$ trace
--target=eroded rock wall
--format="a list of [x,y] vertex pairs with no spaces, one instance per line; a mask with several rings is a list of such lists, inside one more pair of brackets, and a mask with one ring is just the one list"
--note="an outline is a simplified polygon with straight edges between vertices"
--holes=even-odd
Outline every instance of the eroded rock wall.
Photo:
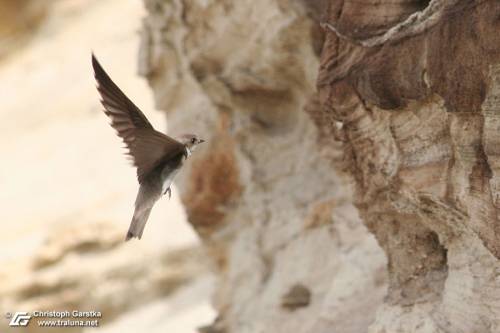
[[208,143],[196,151],[176,181],[191,224],[198,232],[212,258],[218,277],[218,286],[212,302],[219,314],[218,320],[203,331],[210,332],[364,332],[372,321],[386,291],[385,258],[375,239],[361,222],[351,197],[352,179],[341,169],[345,166],[342,144],[334,138],[332,128],[318,128],[313,121],[324,116],[324,122],[332,123],[329,114],[323,114],[315,91],[319,60],[324,35],[317,20],[321,15],[322,1],[266,1],[262,0],[226,1],[173,1],[145,0],[149,14],[144,20],[139,66],[141,74],[146,76],[153,89],[157,107],[167,112],[169,133],[194,132],[206,139]]
[[[500,332],[500,283],[498,276],[500,269],[497,162],[500,139],[498,121],[500,113],[499,84],[500,43],[499,30],[500,3],[496,1],[434,1],[429,2],[413,1],[373,1],[363,5],[348,1],[332,1],[325,22],[326,39],[322,54],[318,86],[323,113],[337,120],[338,136],[342,138],[351,173],[355,179],[354,201],[366,226],[373,232],[388,258],[389,285],[387,298],[368,332]],[[319,119],[315,122],[320,127],[331,127]]]

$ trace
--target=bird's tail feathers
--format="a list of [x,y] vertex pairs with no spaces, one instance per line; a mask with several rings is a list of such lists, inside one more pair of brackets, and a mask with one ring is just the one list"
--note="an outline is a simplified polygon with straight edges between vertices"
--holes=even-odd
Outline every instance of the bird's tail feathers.
[[135,237],[139,239],[141,239],[144,229],[152,208],[150,208],[140,211],[135,211],[128,231],[125,240],[127,241]]

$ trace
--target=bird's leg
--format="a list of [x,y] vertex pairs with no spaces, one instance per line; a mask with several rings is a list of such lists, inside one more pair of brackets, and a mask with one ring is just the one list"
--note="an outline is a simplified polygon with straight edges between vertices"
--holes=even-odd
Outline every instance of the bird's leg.
[[167,192],[169,196],[169,201],[171,198],[171,189],[172,188],[168,187],[163,194],[164,196]]

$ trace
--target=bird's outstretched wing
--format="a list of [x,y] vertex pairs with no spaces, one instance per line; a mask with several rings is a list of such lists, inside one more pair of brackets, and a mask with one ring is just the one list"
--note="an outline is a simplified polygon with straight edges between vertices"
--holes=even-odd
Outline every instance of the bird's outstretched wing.
[[93,53],[92,55],[92,63],[95,78],[98,84],[97,89],[101,96],[101,102],[104,107],[104,112],[111,120],[111,126],[115,129],[126,145],[128,155],[132,157],[134,165],[137,167],[137,176],[140,184],[151,170],[153,170],[162,160],[184,152],[185,148],[183,144],[168,136],[155,130],[142,112],[119,88],[111,79],[99,63]]

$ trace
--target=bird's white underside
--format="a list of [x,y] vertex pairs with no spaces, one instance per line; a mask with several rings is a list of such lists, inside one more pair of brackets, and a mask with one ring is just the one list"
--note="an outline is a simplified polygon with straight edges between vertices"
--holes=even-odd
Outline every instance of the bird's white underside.
[[[162,186],[162,193],[164,194],[167,189],[172,185],[173,180],[178,172],[180,168],[179,169],[172,171],[164,180]],[[185,147],[187,155],[186,159],[192,154],[190,149],[187,147]]]
[[166,193],[165,192],[171,185],[176,174],[177,174],[178,170],[173,170],[164,180],[162,186],[162,193]]

